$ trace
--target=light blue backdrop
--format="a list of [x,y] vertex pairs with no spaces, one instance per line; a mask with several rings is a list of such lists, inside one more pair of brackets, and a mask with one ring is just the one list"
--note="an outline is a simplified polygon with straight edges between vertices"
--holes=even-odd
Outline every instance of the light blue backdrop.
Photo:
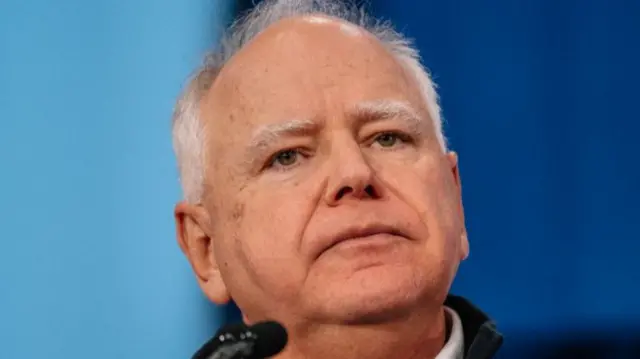
[[190,271],[175,242],[171,208],[180,195],[170,141],[170,115],[177,92],[208,46],[216,37],[220,17],[229,11],[220,0],[55,1],[33,0],[1,0],[0,5],[0,279],[0,359],[47,358],[187,358],[212,331],[217,314],[200,295]]

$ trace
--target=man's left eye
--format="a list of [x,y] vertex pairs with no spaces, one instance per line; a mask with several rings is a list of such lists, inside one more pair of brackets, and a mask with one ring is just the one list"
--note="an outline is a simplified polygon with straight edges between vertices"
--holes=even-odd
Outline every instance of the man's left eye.
[[387,132],[379,135],[375,138],[375,142],[377,142],[380,146],[385,147],[392,147],[397,144],[398,141],[406,141],[405,137],[400,134],[392,132]]

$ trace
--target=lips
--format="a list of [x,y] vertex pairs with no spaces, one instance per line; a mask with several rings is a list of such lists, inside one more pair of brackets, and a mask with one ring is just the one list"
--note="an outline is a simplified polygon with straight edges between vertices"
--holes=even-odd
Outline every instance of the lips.
[[327,237],[323,240],[317,253],[316,258],[320,256],[320,255],[338,244],[349,240],[371,236],[379,234],[388,234],[405,238],[409,238],[405,232],[394,226],[382,224],[373,224],[369,225],[354,226],[334,232],[334,234]]

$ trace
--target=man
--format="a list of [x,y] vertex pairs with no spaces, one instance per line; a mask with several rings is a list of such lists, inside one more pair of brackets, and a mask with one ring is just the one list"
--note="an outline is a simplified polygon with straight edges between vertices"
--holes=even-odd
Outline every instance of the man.
[[178,242],[191,264],[203,292],[217,305],[235,301],[247,324],[273,319],[286,326],[290,340],[278,359],[313,358],[492,358],[503,340],[489,319],[462,298],[447,295],[459,263],[468,255],[457,156],[446,148],[434,85],[409,42],[388,25],[368,20],[362,12],[333,1],[266,1],[230,28],[219,50],[205,62],[180,99],[174,116],[173,135],[186,200],[175,206]]

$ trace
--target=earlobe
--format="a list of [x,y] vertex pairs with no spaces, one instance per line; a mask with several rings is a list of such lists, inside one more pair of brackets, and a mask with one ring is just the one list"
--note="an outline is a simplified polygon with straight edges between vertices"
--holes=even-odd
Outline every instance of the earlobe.
[[469,254],[469,243],[467,234],[466,230],[464,230],[462,235],[461,236],[461,242],[460,246],[461,252],[460,261],[465,260],[468,258]]
[[209,300],[216,304],[220,305],[224,305],[229,303],[231,299],[230,294],[226,288],[226,286],[218,269],[210,276],[206,282],[201,282],[200,285],[204,294],[206,295]]
[[226,304],[229,300],[229,294],[222,278],[216,258],[214,254],[214,248],[211,236],[211,224],[209,216],[205,208],[199,205],[192,205],[185,202],[180,202],[175,206],[174,215],[176,223],[176,234],[178,243],[182,251],[189,261],[196,276],[197,281],[204,293],[209,299],[217,304]]

